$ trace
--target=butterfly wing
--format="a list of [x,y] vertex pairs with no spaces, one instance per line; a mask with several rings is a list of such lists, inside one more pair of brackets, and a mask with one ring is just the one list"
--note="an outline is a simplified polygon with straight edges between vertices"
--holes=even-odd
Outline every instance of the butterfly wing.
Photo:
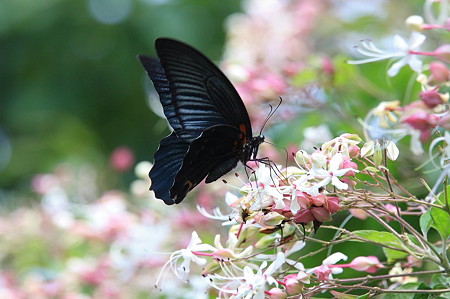
[[207,129],[196,139],[190,144],[189,149],[183,160],[182,166],[176,176],[173,186],[170,190],[170,196],[174,199],[175,203],[181,202],[189,191],[191,190],[206,178],[206,183],[213,182],[234,168],[237,164],[239,160],[239,154],[242,149],[242,142],[246,136],[238,129],[232,126],[226,125],[217,125]]
[[189,148],[190,144],[189,142],[176,136],[175,132],[172,132],[172,134],[162,139],[160,143],[159,147],[154,156],[154,164],[149,174],[151,181],[151,185],[150,190],[154,191],[156,198],[163,200],[168,205],[173,204],[174,202],[170,195],[170,190],[174,184],[176,175],[182,167],[183,159]]
[[[221,71],[207,58],[199,52],[186,44],[170,39],[161,38],[156,40],[155,45],[159,59],[142,56],[138,57],[152,81],[159,95],[165,115],[174,131],[171,135],[163,139],[158,150],[155,155],[155,163],[150,174],[152,181],[151,190],[155,191],[156,197],[163,199],[167,204],[178,203],[184,198],[186,194],[206,177],[206,182],[213,182],[236,166],[243,146],[252,133],[250,121],[246,108],[237,92],[231,83]],[[221,129],[209,129],[213,127],[224,127]]]

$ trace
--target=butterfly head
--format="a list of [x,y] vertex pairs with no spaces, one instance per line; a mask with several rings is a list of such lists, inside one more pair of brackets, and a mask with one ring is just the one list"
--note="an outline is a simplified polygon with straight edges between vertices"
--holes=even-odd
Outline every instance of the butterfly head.
[[252,160],[256,160],[257,152],[258,154],[259,145],[264,142],[265,138],[263,134],[262,136],[260,133],[260,135],[252,137],[251,139],[248,139],[244,149],[244,151],[246,154],[246,161]]

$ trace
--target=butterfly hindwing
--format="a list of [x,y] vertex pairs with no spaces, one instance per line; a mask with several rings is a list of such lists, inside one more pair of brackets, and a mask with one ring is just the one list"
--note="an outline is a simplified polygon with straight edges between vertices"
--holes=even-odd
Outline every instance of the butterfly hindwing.
[[151,186],[150,190],[154,191],[156,198],[161,199],[168,205],[173,204],[174,200],[171,198],[169,190],[174,184],[176,175],[182,167],[183,159],[189,148],[190,143],[183,139],[177,137],[173,131],[170,135],[161,140],[159,147],[154,156],[154,164],[149,175],[151,179]]
[[200,183],[206,177],[206,183],[213,182],[228,172],[236,166],[239,160],[239,154],[242,148],[243,134],[237,129],[231,126],[225,125],[217,125],[205,130],[200,137],[194,140],[190,145],[189,149],[184,158],[180,171],[177,173],[174,184],[170,191],[171,196],[177,204],[185,197],[187,193]]

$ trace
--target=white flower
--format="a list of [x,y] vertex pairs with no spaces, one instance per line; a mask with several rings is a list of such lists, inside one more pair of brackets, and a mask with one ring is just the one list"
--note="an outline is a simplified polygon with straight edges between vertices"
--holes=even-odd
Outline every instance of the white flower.
[[219,298],[226,297],[236,299],[264,299],[265,297],[264,291],[266,283],[278,285],[277,280],[272,276],[276,271],[282,267],[285,262],[285,253],[279,252],[275,259],[269,267],[267,261],[263,261],[259,268],[255,271],[249,266],[245,266],[243,269],[235,266],[224,272],[225,272],[225,276],[218,274],[214,274],[208,275],[208,284],[219,291]]
[[206,264],[206,258],[200,258],[196,253],[200,252],[211,251],[213,252],[217,250],[216,248],[208,244],[203,244],[197,233],[194,230],[192,233],[191,240],[187,247],[184,249],[179,250],[172,253],[169,260],[165,264],[162,269],[159,275],[157,280],[156,285],[159,286],[160,281],[163,277],[164,270],[170,265],[171,269],[180,280],[186,281],[188,275],[190,271],[190,267],[191,261],[201,266]]
[[414,54],[426,39],[425,35],[413,31],[408,42],[398,35],[394,36],[394,45],[393,43],[394,50],[387,51],[377,48],[372,41],[366,40],[361,42],[362,46],[355,49],[362,54],[370,58],[365,59],[348,61],[349,64],[360,64],[383,60],[386,59],[400,59],[390,67],[387,74],[392,77],[398,74],[399,70],[405,65],[409,65],[412,70],[419,73],[422,71],[422,61]]
[[285,261],[285,255],[280,251],[277,255],[276,259],[264,272],[263,270],[267,265],[266,261],[263,262],[258,270],[254,273],[252,269],[248,265],[244,269],[244,283],[240,285],[238,289],[238,294],[233,298],[247,298],[262,299],[266,296],[264,294],[265,286],[266,282],[270,284],[277,284],[276,279],[271,275],[283,265]]
[[352,168],[348,168],[340,169],[340,166],[343,160],[343,157],[341,153],[336,153],[331,159],[328,164],[328,169],[326,169],[326,163],[319,164],[314,163],[309,173],[309,179],[314,179],[318,178],[322,180],[312,186],[308,188],[299,188],[303,191],[313,196],[319,195],[319,188],[324,187],[330,183],[338,189],[343,190],[347,189],[348,185],[340,180],[339,178],[349,171],[357,172],[358,171]]
[[332,274],[339,274],[343,272],[343,269],[339,267],[330,267],[330,265],[333,265],[342,260],[346,261],[349,258],[341,252],[337,252],[330,255],[330,256],[323,260],[322,265],[308,270],[307,273],[312,273],[314,272],[317,276],[320,272],[321,273],[325,275],[329,273],[328,279],[332,279]]
[[[240,191],[247,194],[240,202],[241,207],[246,207],[250,204],[250,209],[254,211],[260,210],[275,203],[275,207],[278,209],[284,208],[283,195],[279,187],[279,179],[273,169],[261,163],[255,173],[255,181],[251,183],[251,185],[244,186]],[[274,165],[275,168],[279,169],[279,166]]]
[[[223,214],[220,209],[219,207],[214,208],[212,212],[212,214],[208,213],[204,207],[197,205],[197,210],[204,216],[210,219],[218,220],[223,222],[222,225],[223,226],[233,225],[237,224],[236,218],[239,214],[235,212],[233,212],[229,214]],[[232,196],[236,198],[237,200],[237,197],[231,193],[227,191],[226,198]]]

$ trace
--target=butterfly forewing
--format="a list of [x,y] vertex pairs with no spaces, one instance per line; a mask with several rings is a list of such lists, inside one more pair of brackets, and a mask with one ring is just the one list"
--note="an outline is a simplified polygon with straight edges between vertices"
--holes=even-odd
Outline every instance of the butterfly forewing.
[[251,126],[247,111],[239,95],[231,83],[219,69],[208,59],[202,54],[196,50],[182,43],[169,39],[158,39],[155,44],[157,52],[169,82],[172,93],[172,101],[176,111],[180,123],[184,130],[196,132],[204,130],[214,125],[221,124],[227,124],[232,126],[245,128],[245,134],[251,137]]

